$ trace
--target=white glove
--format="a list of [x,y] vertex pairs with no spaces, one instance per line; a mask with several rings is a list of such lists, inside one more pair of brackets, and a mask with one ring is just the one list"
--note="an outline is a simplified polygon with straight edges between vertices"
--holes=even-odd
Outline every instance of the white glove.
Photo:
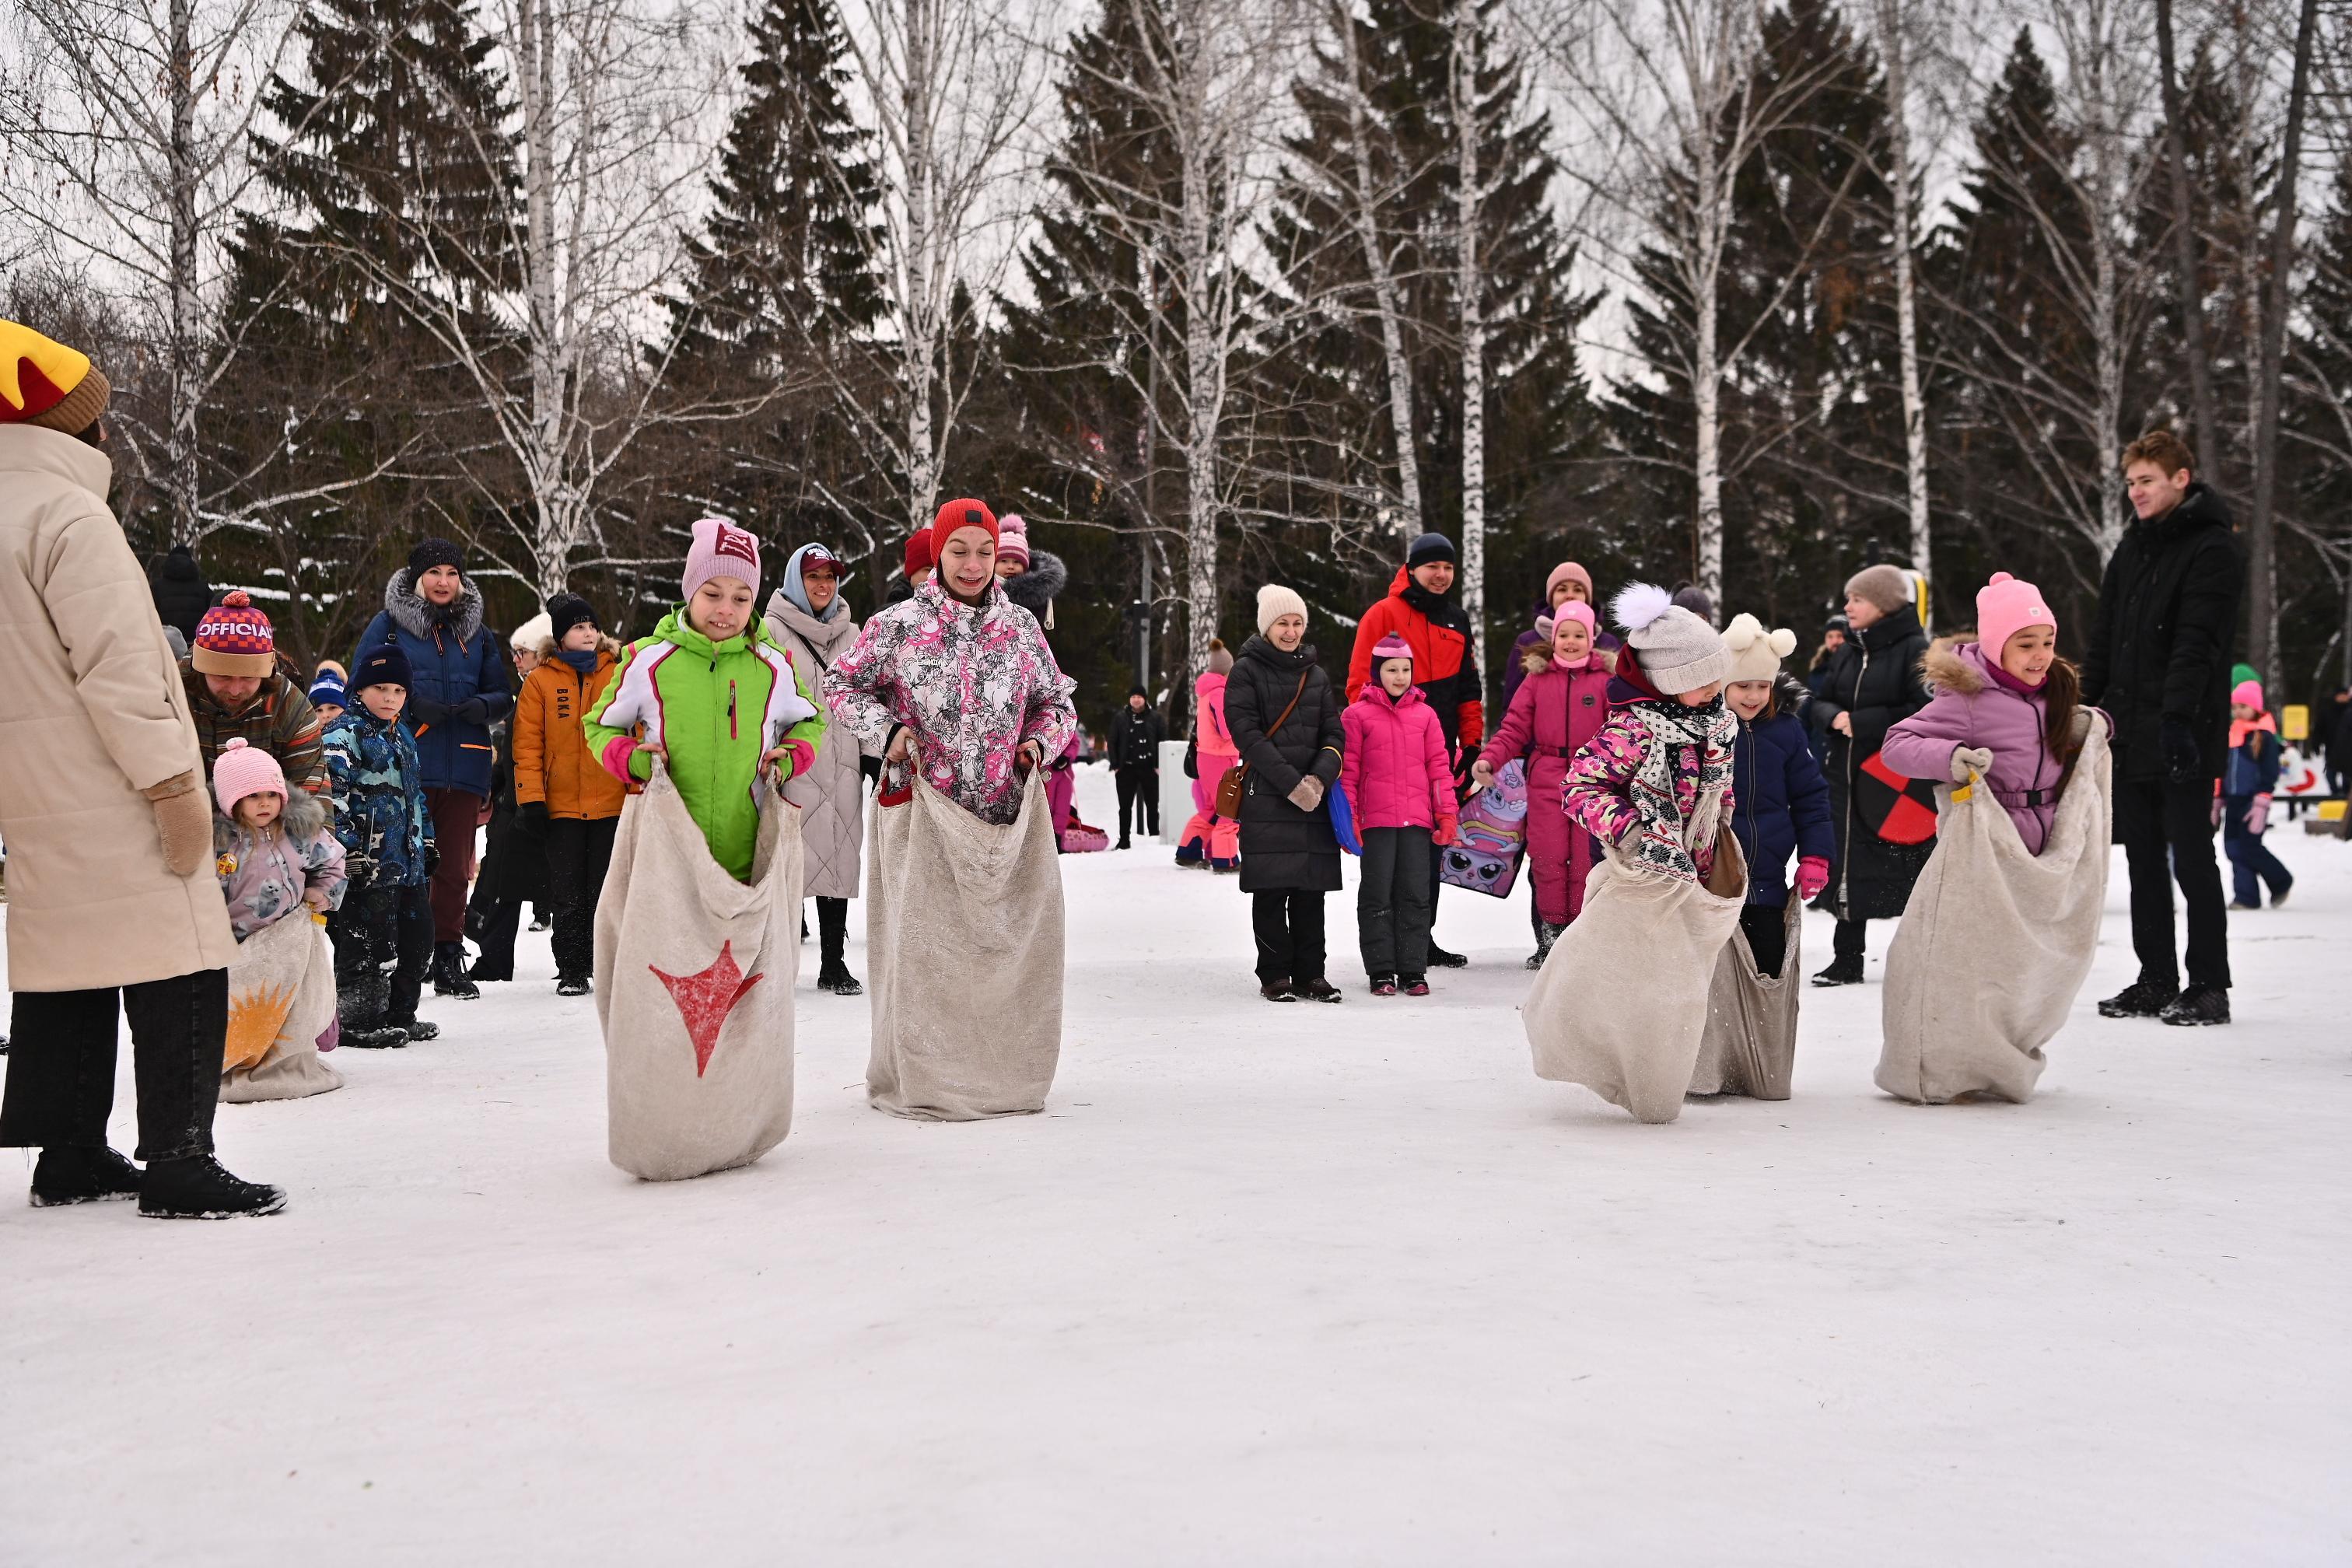
[[1989,776],[1994,755],[1989,749],[1958,745],[1954,749],[1949,764],[1949,776],[1955,785],[1967,785],[1970,781],[1971,773],[1980,776]]
[[1324,797],[1324,786],[1320,778],[1313,774],[1304,775],[1288,795],[1289,801],[1302,811],[1312,812],[1319,806]]

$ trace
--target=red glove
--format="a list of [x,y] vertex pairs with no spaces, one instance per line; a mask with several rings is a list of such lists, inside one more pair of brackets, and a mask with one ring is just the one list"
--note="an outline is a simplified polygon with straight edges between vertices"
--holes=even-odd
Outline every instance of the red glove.
[[1433,836],[1433,843],[1441,847],[1452,846],[1459,842],[1458,818],[1448,817],[1440,821]]
[[2246,816],[2246,830],[2250,835],[2260,836],[2264,833],[2273,797],[2266,794],[2254,795]]
[[1810,901],[1820,895],[1829,882],[1830,864],[1826,858],[1815,855],[1801,858],[1795,879],[1796,889],[1802,900]]

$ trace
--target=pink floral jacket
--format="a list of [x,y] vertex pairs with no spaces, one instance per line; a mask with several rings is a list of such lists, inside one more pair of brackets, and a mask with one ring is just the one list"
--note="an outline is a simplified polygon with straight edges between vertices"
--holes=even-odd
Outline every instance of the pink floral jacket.
[[1024,782],[1013,764],[1018,747],[1034,739],[1047,760],[1060,756],[1076,732],[1073,681],[1062,674],[1036,619],[992,583],[985,601],[976,609],[955,601],[935,581],[868,619],[855,644],[835,661],[824,682],[831,713],[872,752],[884,752],[900,726],[912,731],[925,781],[982,820],[1006,826],[1019,816]]
[[[1562,790],[1562,806],[1568,816],[1606,844],[1623,847],[1640,826],[1640,815],[1631,800],[1633,781],[1649,747],[1659,743],[1633,705],[1613,707],[1602,728],[1570,759]],[[1675,806],[1686,824],[1696,805],[1700,760],[1696,745],[1676,745],[1671,769]],[[1702,879],[1711,871],[1716,846],[1712,836],[1692,849],[1691,858]],[[1727,782],[1722,797],[1720,821],[1731,822],[1735,803],[1732,787]]]

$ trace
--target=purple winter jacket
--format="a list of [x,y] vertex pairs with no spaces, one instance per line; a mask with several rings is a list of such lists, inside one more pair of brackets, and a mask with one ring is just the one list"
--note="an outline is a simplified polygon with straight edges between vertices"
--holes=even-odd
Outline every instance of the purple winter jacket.
[[1995,673],[1979,643],[1954,645],[1939,639],[1922,660],[1922,672],[1933,698],[1924,709],[1891,727],[1879,753],[1888,768],[1908,778],[1949,781],[1952,752],[1960,746],[1980,747],[1993,753],[1986,785],[2010,816],[2028,852],[2040,855],[2054,817],[2057,787],[2063,772],[2063,759],[2046,742],[2046,699],[2042,689],[2025,693],[2006,683]]

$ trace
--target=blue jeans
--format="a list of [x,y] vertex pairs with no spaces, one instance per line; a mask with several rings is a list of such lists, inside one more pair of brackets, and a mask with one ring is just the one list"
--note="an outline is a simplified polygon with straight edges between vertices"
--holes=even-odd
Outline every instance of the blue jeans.
[[2234,900],[2241,905],[2260,906],[2262,886],[2267,885],[2274,900],[2290,890],[2294,879],[2264,844],[2263,836],[2248,832],[2245,820],[2253,797],[2232,795],[2224,798],[2224,847],[2232,866]]

